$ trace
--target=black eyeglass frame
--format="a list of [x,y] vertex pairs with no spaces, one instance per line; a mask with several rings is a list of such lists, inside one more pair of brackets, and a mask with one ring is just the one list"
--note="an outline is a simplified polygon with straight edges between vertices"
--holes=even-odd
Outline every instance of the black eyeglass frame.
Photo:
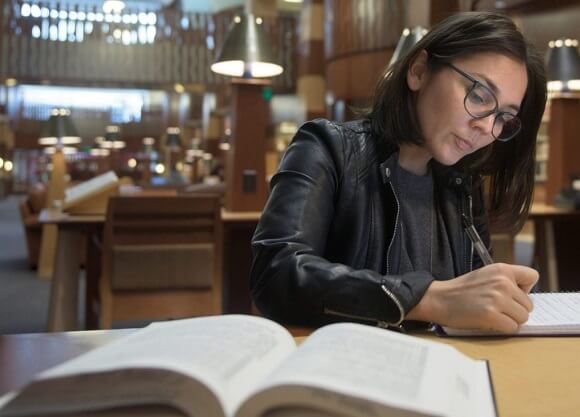
[[[520,132],[522,127],[520,118],[515,114],[506,111],[502,111],[498,109],[499,106],[497,98],[491,89],[487,86],[467,73],[453,65],[452,63],[446,62],[445,64],[464,77],[473,83],[471,87],[467,92],[464,99],[464,107],[467,113],[472,117],[476,119],[482,119],[488,117],[493,114],[495,115],[491,134],[495,140],[502,142],[507,142],[514,138]],[[493,109],[488,111],[481,115],[477,115],[470,112],[467,105],[467,101],[469,94],[478,86],[479,86],[488,92],[495,101],[495,105]],[[507,138],[499,138],[495,136],[493,127],[495,126],[499,116],[504,114],[507,114],[519,122],[517,131]]]

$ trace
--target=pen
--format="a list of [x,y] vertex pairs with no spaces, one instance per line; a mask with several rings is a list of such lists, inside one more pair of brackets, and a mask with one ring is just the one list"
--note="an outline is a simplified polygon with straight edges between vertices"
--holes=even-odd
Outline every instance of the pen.
[[465,229],[474,247],[482,261],[484,265],[490,265],[494,262],[491,256],[473,224],[467,217],[465,214],[462,214],[462,218]]

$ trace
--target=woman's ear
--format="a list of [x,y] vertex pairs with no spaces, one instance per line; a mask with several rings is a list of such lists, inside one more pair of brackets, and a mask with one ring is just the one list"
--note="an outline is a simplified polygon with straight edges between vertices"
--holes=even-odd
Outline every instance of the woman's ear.
[[428,54],[426,50],[421,50],[413,59],[410,64],[407,73],[407,80],[408,86],[411,91],[418,91],[425,83],[429,73],[428,68]]

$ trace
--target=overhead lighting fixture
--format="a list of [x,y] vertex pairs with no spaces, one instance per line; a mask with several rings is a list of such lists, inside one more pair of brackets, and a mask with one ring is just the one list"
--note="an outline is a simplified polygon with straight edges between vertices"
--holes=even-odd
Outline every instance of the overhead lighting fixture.
[[168,127],[166,133],[167,133],[165,143],[166,148],[170,150],[177,151],[181,149],[182,145],[180,136],[181,130],[177,127]]
[[126,145],[125,141],[120,139],[120,130],[119,126],[113,125],[106,126],[104,140],[101,141],[101,147],[107,149],[123,149]]
[[578,40],[574,39],[559,39],[554,41],[550,41],[546,59],[546,63],[548,75],[548,83],[547,87],[550,92],[559,92],[580,91],[580,57],[578,51]]
[[262,19],[251,14],[244,15],[235,17],[224,43],[219,53],[215,63],[211,65],[211,70],[216,73],[233,77],[254,78],[272,77],[283,73],[283,67],[276,62],[270,42],[262,26]]
[[106,0],[103,4],[103,9],[104,13],[109,14],[118,14],[122,12],[125,7],[125,3],[123,1],[119,0]]

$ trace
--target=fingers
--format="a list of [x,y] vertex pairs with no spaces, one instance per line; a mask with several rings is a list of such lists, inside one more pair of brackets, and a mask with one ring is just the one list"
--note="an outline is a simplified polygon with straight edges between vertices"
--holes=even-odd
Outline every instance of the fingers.
[[539,275],[537,271],[531,268],[525,266],[517,265],[506,265],[510,267],[513,271],[516,284],[524,291],[528,294],[537,282],[539,278]]
[[516,332],[519,327],[519,323],[509,316],[510,315],[500,314],[493,323],[489,330],[497,331],[502,332],[508,334]]
[[538,278],[538,273],[534,270],[525,266],[502,264],[496,264],[495,268],[492,272],[492,277],[498,281],[496,287],[502,295],[497,298],[496,313],[491,321],[494,328],[500,331],[510,333],[516,331],[519,326],[527,321],[529,317],[529,313],[533,308],[533,304],[527,292],[534,286]]

